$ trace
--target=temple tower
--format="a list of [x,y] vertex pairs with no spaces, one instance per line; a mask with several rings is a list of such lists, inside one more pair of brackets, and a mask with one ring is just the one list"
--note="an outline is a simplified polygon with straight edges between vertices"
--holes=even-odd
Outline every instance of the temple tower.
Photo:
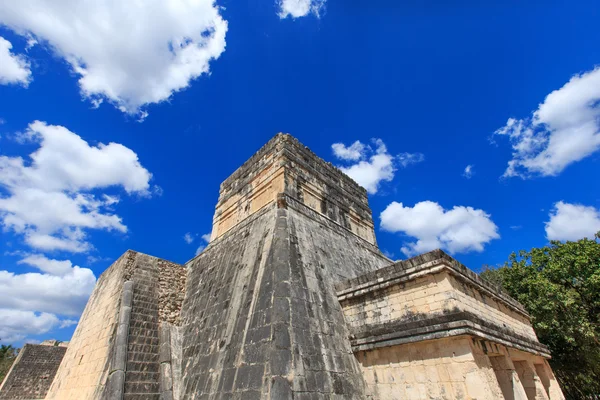
[[361,372],[347,339],[349,334],[344,322],[342,309],[333,289],[336,282],[375,270],[391,263],[377,248],[366,191],[336,168],[320,159],[290,135],[278,134],[222,184],[214,219],[211,243],[204,252],[188,263],[188,295],[183,305],[182,322],[182,398],[271,398],[275,399],[312,398],[327,394],[347,398],[364,398],[366,394]]
[[210,243],[204,251],[183,266],[129,250],[100,276],[47,395],[49,399],[171,400],[206,399],[371,399],[560,400],[565,399],[548,363],[549,349],[539,342],[523,306],[439,249],[403,261],[391,262],[378,249],[366,191],[339,170],[318,157],[290,135],[278,134],[221,184]]

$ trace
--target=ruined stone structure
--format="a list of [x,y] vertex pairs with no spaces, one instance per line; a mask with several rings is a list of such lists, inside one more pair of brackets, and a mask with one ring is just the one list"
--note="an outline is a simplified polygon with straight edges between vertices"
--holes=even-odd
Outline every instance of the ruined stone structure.
[[563,395],[546,360],[550,357],[547,348],[538,342],[527,313],[521,305],[441,251],[434,251],[405,261],[391,262],[377,247],[366,191],[336,168],[320,159],[290,135],[278,134],[223,183],[213,222],[212,239],[205,250],[183,266],[129,250],[102,274],[84,312],[48,394],[48,399],[299,399],[508,399],[512,400],[563,399]]
[[19,400],[31,400],[44,399],[55,376],[66,350],[67,342],[52,341],[45,341],[38,345],[34,344],[25,344],[20,351],[7,375],[0,386],[0,400],[6,400],[10,399]]

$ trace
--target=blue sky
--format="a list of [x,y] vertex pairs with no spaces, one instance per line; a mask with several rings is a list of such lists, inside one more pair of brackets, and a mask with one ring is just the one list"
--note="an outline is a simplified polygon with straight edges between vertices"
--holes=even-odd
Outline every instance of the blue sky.
[[220,183],[277,132],[289,132],[323,158],[339,166],[368,188],[380,248],[397,259],[440,246],[477,272],[484,264],[501,264],[512,251],[545,245],[549,239],[576,240],[600,230],[600,106],[600,58],[598,54],[600,7],[593,1],[474,2],[325,0],[245,1],[148,1],[144,10],[131,3],[60,1],[32,0],[0,4],[0,221],[3,226],[0,248],[0,342],[18,344],[48,338],[68,340],[97,276],[128,248],[182,263],[193,257],[209,232]]

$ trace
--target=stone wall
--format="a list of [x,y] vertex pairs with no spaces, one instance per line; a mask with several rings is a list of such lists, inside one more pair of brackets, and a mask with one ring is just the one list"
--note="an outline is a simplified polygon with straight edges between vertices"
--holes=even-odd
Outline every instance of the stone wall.
[[485,399],[532,400],[564,399],[546,359],[549,355],[547,348],[538,342],[527,314],[521,305],[441,251],[436,250],[339,283],[335,286],[351,335],[350,342],[364,373],[372,399]]
[[365,189],[361,187],[332,165],[323,161],[290,135],[278,134],[228,178],[221,186],[220,195],[213,220],[212,240],[217,238],[246,218],[268,205],[275,202],[279,194],[287,194],[315,211],[324,215],[371,243],[375,243],[374,227]]
[[235,394],[244,398],[309,399],[321,396],[339,395],[345,398],[364,398],[364,383],[347,339],[348,334],[333,286],[335,282],[377,269],[390,262],[370,243],[353,234],[328,218],[292,199],[279,196],[278,202],[264,208],[237,225],[235,229],[213,240],[205,251],[186,265],[189,271],[182,316],[182,378],[180,398],[226,398]]
[[287,145],[284,148],[286,171],[286,187],[285,194],[343,226],[351,232],[372,244],[376,243],[371,211],[369,207],[366,190],[332,165],[323,161],[293,137],[288,135],[284,136]]
[[[185,279],[185,270],[182,266],[154,257],[128,250],[101,275],[83,313],[49,393],[48,399],[92,399],[109,398],[116,393],[122,393],[125,400],[160,398],[159,328],[161,323],[177,325],[180,321],[180,311],[184,295]],[[121,356],[115,345],[119,319],[128,318],[128,332],[124,332],[126,345],[124,382],[120,381],[117,392],[108,392],[106,385],[118,362],[116,358]],[[132,282],[132,302],[129,315],[119,316],[124,281]]]
[[375,346],[385,346],[386,340],[397,344],[462,334],[467,332],[487,338],[494,338],[502,343],[538,354],[548,355],[547,349],[539,343],[526,312],[521,305],[487,284],[471,272],[458,267],[456,262],[440,251],[434,251],[393,265],[338,284],[338,297],[344,310],[345,318],[352,332],[355,349],[366,349],[371,342]]
[[509,308],[502,299],[494,298],[474,284],[468,281],[461,279],[455,275],[449,275],[449,280],[453,290],[450,295],[451,295],[458,309],[478,315],[483,319],[499,325],[516,333],[517,335],[528,338],[534,341],[538,340],[530,320],[529,315],[513,308]]
[[418,400],[435,399],[461,399],[494,400],[503,398],[490,363],[479,353],[474,351],[470,337],[457,337],[402,345],[367,351],[361,351],[356,354],[370,390],[370,398],[381,400],[402,399]]
[[131,252],[126,252],[101,275],[81,317],[68,347],[64,358],[49,391],[47,398],[52,399],[70,399],[74,400],[99,398],[104,388],[109,372],[109,360],[112,350],[112,344],[117,327],[119,306],[126,264],[131,261],[135,253]]
[[67,349],[63,346],[54,346],[25,344],[19,353],[11,369],[0,387],[0,399],[23,399],[27,400],[44,399],[48,391]]
[[385,324],[393,321],[414,320],[420,316],[425,317],[447,314],[451,312],[462,311],[471,313],[491,323],[497,324],[521,336],[537,341],[534,331],[527,316],[510,309],[501,302],[491,298],[476,287],[459,280],[443,268],[437,273],[419,276],[410,277],[404,282],[395,284],[365,297],[356,297],[343,302],[344,311],[347,323],[355,329],[364,330],[366,325]]
[[512,349],[470,336],[457,336],[449,338],[438,339],[357,352],[356,356],[360,364],[370,391],[369,398],[381,400],[422,400],[435,399],[494,400],[498,399],[513,400],[561,400],[565,399],[546,360],[542,357]]
[[179,398],[219,398],[219,394],[243,393],[248,398],[260,398],[263,388],[269,392],[272,383],[264,378],[271,357],[269,345],[272,337],[272,322],[274,311],[270,297],[265,297],[261,292],[265,263],[269,257],[275,226],[275,208],[270,206],[255,214],[237,226],[235,230],[218,237],[197,257],[187,263],[188,274],[185,299],[183,304],[181,334],[182,338],[182,377]]

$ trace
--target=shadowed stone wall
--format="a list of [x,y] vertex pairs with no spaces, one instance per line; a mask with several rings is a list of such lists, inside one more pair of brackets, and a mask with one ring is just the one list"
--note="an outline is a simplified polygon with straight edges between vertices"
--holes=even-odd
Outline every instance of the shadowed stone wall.
[[49,389],[53,379],[66,352],[66,348],[62,346],[54,346],[25,344],[19,353],[11,369],[0,387],[0,399],[22,399],[27,400],[44,399]]
[[287,399],[310,399],[319,396],[337,395],[346,398],[364,398],[364,382],[347,340],[347,333],[340,306],[333,289],[334,282],[341,277],[349,278],[390,263],[374,246],[306,207],[294,203],[295,209],[289,204],[293,200],[280,198],[277,207],[273,204],[243,221],[233,230],[212,242],[202,254],[187,264],[189,274],[182,316],[183,354],[182,362],[183,370],[181,398],[199,398],[218,399],[230,397]]

